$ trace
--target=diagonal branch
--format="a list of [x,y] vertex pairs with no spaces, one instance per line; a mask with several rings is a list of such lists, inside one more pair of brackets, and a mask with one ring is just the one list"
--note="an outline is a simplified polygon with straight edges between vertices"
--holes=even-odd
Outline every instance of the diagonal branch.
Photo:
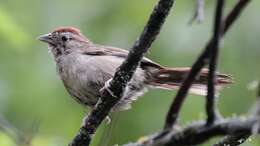
[[125,61],[120,66],[117,70],[113,78],[109,83],[108,86],[103,88],[101,92],[101,96],[100,101],[93,109],[83,122],[82,126],[79,131],[77,135],[74,139],[70,145],[73,146],[86,146],[90,144],[92,137],[95,133],[96,130],[103,120],[109,113],[111,109],[120,99],[124,91],[127,84],[131,79],[136,69],[145,53],[146,53],[154,40],[159,33],[162,26],[175,0],[160,0],[154,9],[147,24],[144,29],[141,35],[134,45],[131,49]]
[[[210,39],[204,50],[192,66],[192,68],[190,72],[182,84],[182,85],[178,91],[172,104],[168,112],[166,119],[165,126],[163,126],[167,129],[170,128],[175,125],[176,122],[181,108],[188,92],[188,91],[197,75],[198,75],[200,71],[207,63],[209,59],[210,53],[210,48],[212,48],[213,43],[213,39]],[[222,36],[228,31],[230,27],[238,17],[241,13],[242,11],[245,7],[251,0],[239,0],[235,6],[228,15],[222,23],[222,26],[224,26],[224,29]]]
[[216,96],[215,88],[216,82],[216,73],[217,63],[218,57],[219,47],[221,36],[223,26],[222,21],[224,6],[225,1],[223,0],[218,0],[217,2],[216,9],[214,27],[214,31],[212,45],[210,59],[209,68],[209,72],[208,89],[206,104],[206,109],[208,117],[207,120],[207,125],[212,124],[218,117],[218,112],[216,107],[215,94]]
[[38,125],[32,125],[30,131],[24,132],[19,129],[4,117],[4,115],[0,114],[0,131],[4,132],[7,135],[17,144],[15,145],[25,145],[30,146],[31,144],[32,139],[35,135],[38,128]]

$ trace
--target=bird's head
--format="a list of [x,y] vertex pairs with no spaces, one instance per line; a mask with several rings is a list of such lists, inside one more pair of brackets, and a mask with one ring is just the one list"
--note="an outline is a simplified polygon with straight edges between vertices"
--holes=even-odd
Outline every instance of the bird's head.
[[48,44],[51,51],[55,57],[68,53],[72,51],[80,50],[81,49],[85,47],[86,45],[91,43],[80,31],[79,29],[72,27],[61,27],[56,29],[50,33],[45,34],[38,37],[38,40]]

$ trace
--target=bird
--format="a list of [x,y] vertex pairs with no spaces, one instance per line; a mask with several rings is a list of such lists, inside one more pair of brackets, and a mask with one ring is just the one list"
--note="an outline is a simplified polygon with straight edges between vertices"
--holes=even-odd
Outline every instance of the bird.
[[[117,69],[126,58],[128,54],[127,50],[116,47],[96,44],[83,35],[78,28],[69,26],[65,27],[58,27],[51,32],[40,36],[37,38],[42,42],[47,43],[49,50],[52,55],[56,65],[57,74],[58,74],[69,94],[79,103],[85,107],[93,108],[98,103],[100,96],[100,91],[113,76]],[[126,110],[131,108],[131,104],[135,101],[149,89],[158,88],[170,90],[177,90],[179,88],[191,69],[190,67],[166,67],[147,58],[143,57],[132,78],[128,84],[121,98],[112,109],[112,111],[119,111]],[[203,68],[198,75],[189,91],[191,93],[203,96],[207,94],[207,83],[209,71],[205,68]],[[216,77],[215,87],[218,91],[225,86],[232,83],[232,78],[230,75],[217,72]]]

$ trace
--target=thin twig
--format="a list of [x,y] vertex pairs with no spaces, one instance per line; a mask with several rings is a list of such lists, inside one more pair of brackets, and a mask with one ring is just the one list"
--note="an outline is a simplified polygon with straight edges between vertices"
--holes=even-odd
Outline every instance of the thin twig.
[[0,115],[0,130],[2,131],[7,135],[15,142],[17,146],[24,145],[30,146],[31,144],[32,139],[35,135],[36,129],[38,128],[38,124],[37,126],[32,126],[32,129],[30,129],[30,133],[26,133],[22,131],[16,127],[1,114]]
[[13,139],[15,143],[19,144],[23,143],[20,141],[23,141],[24,138],[20,137],[21,133],[18,129],[11,124],[3,115],[0,115],[0,130],[6,133],[9,137]]
[[147,24],[144,29],[141,35],[130,50],[130,51],[125,61],[120,66],[117,70],[113,78],[109,83],[108,87],[104,87],[101,93],[101,100],[84,120],[82,126],[79,131],[77,135],[74,139],[70,145],[73,146],[85,146],[89,145],[94,134],[96,130],[103,120],[108,114],[111,109],[120,99],[128,82],[130,81],[136,69],[144,55],[148,50],[154,40],[159,33],[162,26],[175,0],[160,0],[154,9]]
[[199,23],[203,22],[205,16],[204,15],[204,0],[196,0],[195,12],[192,18],[189,23],[191,24],[191,23],[195,21],[195,20]]
[[[238,146],[244,143],[251,135],[251,133],[234,133],[236,134],[226,136],[217,143],[212,146]],[[253,126],[250,128],[252,129],[255,127]],[[253,125],[258,124],[259,126],[259,123],[256,123]],[[254,115],[254,116],[258,117],[255,115]]]
[[216,81],[216,71],[218,59],[219,46],[220,42],[223,25],[221,22],[222,22],[222,16],[223,14],[225,1],[223,0],[218,0],[217,2],[215,16],[214,29],[213,40],[213,44],[211,50],[210,61],[209,66],[209,70],[208,89],[206,104],[207,118],[207,125],[211,124],[215,121],[218,116],[218,112],[216,106],[216,99],[215,85],[217,84]]
[[[251,135],[252,134],[244,133],[236,133],[238,134],[230,135],[225,137],[219,142],[213,145],[214,146],[238,146],[245,142]],[[260,115],[260,80],[259,83],[257,91],[257,102],[256,109],[253,114],[252,116],[255,117],[259,117]],[[256,128],[254,126],[258,126],[256,125],[255,124],[252,128]],[[259,125],[259,121],[258,123],[255,123]],[[258,120],[260,120],[259,118]],[[253,130],[254,132],[254,129]]]
[[[200,56],[198,58],[192,66],[192,68],[190,72],[182,84],[182,85],[178,91],[170,108],[167,115],[165,124],[164,128],[170,128],[174,126],[178,118],[179,113],[187,94],[189,89],[191,86],[196,77],[200,71],[208,62],[208,58],[210,54],[210,48],[212,47],[213,41],[212,39],[211,39]],[[228,15],[223,22],[224,30],[222,35],[226,35],[225,34],[233,23],[238,17],[241,13],[242,11],[245,7],[251,0],[239,0],[235,6]]]

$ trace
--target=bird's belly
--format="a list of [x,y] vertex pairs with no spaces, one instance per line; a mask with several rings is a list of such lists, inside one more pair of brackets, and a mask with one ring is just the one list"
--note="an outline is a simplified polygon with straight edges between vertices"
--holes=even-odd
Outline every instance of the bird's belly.
[[[121,58],[110,58],[114,56],[104,56],[100,57],[96,56],[92,57],[87,55],[78,55],[77,57],[67,56],[61,60],[59,65],[58,71],[64,84],[68,91],[79,103],[90,106],[94,106],[98,101],[99,95],[99,91],[104,85],[106,81],[113,77],[117,67],[122,63],[123,59]],[[129,106],[128,103],[130,103],[143,93],[144,87],[144,74],[143,70],[139,68],[134,75],[133,78],[128,85],[126,90],[122,99],[114,108],[121,109],[125,109],[126,105]]]
[[[59,65],[58,71],[65,86],[68,91],[78,102],[82,104],[91,106],[95,105],[98,100],[99,95],[99,91],[103,86],[105,81],[101,81],[98,79],[104,79],[105,77],[97,67],[98,66],[94,66],[88,65],[92,62],[88,62],[88,59],[84,58],[84,59],[80,58],[81,56],[76,57],[76,60],[73,56],[74,60],[68,58],[70,57],[68,55],[67,58],[64,58],[61,63],[64,65]],[[109,79],[107,76],[107,80]]]
[[78,77],[68,77],[66,80],[62,79],[64,84],[66,88],[70,94],[72,96],[81,104],[90,106],[94,106],[98,100],[99,94],[99,93],[98,89],[102,87],[101,86],[95,85],[89,85],[89,83],[87,82],[83,82],[85,81]]

